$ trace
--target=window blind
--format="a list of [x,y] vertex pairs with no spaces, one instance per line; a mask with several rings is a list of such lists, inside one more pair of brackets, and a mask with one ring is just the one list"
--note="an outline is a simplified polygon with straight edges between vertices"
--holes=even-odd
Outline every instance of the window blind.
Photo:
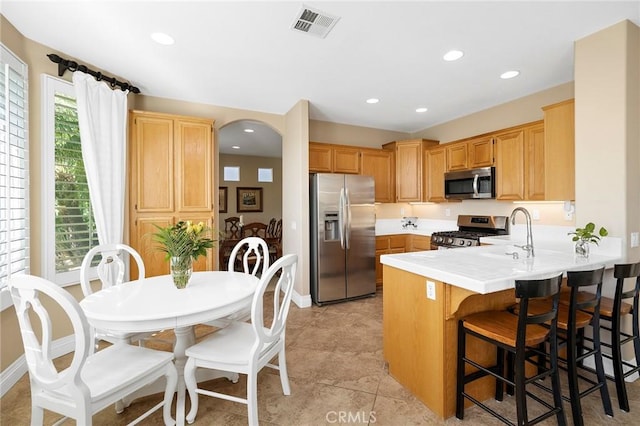
[[[29,273],[30,242],[29,233],[29,186],[28,115],[27,101],[28,97],[27,66],[4,46],[0,44],[0,287],[4,287],[11,276],[20,273]],[[5,304],[3,299],[3,309]]]

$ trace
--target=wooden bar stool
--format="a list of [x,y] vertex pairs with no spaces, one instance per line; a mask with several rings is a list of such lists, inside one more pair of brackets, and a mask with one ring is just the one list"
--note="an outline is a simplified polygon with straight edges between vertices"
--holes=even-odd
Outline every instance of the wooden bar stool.
[[[603,353],[604,357],[611,359],[613,363],[614,377],[606,376],[615,382],[620,409],[626,412],[630,411],[625,382],[625,378],[633,374],[640,373],[640,334],[639,327],[640,317],[639,313],[640,275],[640,262],[636,263],[618,264],[614,266],[614,276],[616,283],[614,299],[602,297],[599,309],[600,319],[608,322],[610,326],[601,323],[600,328],[609,331],[611,335],[611,343],[601,342],[601,345],[611,349],[611,355]],[[622,348],[628,343],[633,343],[635,358],[635,364],[622,359]],[[621,324],[629,315],[632,320],[632,332],[628,333],[621,330]],[[633,286],[624,290],[626,279],[633,281]],[[580,292],[577,297],[582,298],[590,297],[588,292]],[[624,301],[631,298],[631,304]]]
[[[516,393],[517,425],[532,425],[555,415],[559,425],[566,425],[566,418],[563,410],[557,359],[557,321],[559,292],[562,274],[552,278],[531,280],[515,280],[515,295],[519,299],[517,316],[505,310],[475,313],[458,321],[457,393],[456,398],[456,418],[464,419],[464,398],[468,399],[505,423],[514,425],[516,424],[464,391],[466,385],[487,375],[496,378],[496,389],[495,400],[502,401],[504,384],[514,387]],[[479,364],[468,357],[465,350],[467,334],[492,344],[497,347],[496,365],[488,367]],[[549,376],[552,382],[553,404],[527,390],[527,385]],[[547,311],[532,316],[529,311],[530,300],[550,297],[553,302]],[[529,421],[527,406],[527,396],[536,401],[548,410]],[[504,367],[505,351],[515,358],[513,379],[506,374]],[[537,374],[527,377],[525,370],[527,363],[539,367],[538,357],[546,358],[548,362],[536,369]],[[471,364],[477,371],[465,373],[465,364]],[[550,351],[540,351],[546,341]],[[551,324],[548,328],[542,325],[546,323]]]
[[[614,377],[620,408],[625,411],[629,412],[629,405],[625,382],[625,378],[640,371],[640,336],[639,325],[640,321],[639,314],[640,308],[639,304],[640,284],[640,262],[631,264],[621,264],[615,265],[614,276],[617,280],[616,289],[611,316],[605,316],[605,319],[610,320],[612,325],[612,355],[614,367]],[[635,357],[635,365],[622,360],[622,346],[633,342]],[[628,334],[620,329],[623,315],[632,315],[632,333]],[[626,278],[636,278],[632,289],[624,291],[624,284]],[[632,299],[632,305],[622,301],[626,299]],[[625,373],[624,369],[625,366],[629,368]]]
[[[560,304],[558,311],[559,347],[566,347],[566,358],[558,357],[561,363],[567,371],[569,388],[569,397],[562,398],[570,402],[574,425],[580,426],[584,424],[582,413],[581,399],[599,389],[604,410],[607,415],[613,417],[613,412],[603,365],[600,335],[600,306],[604,267],[595,270],[577,271],[567,271],[567,284],[569,291],[562,294],[561,298],[568,298],[568,304]],[[535,301],[530,304],[529,309],[530,314],[535,314],[549,308],[549,301]],[[590,324],[593,328],[592,347],[588,348],[584,346],[584,329]],[[597,370],[585,367],[583,361],[592,356]],[[595,286],[596,293],[580,291],[581,288]],[[579,373],[580,372],[596,373],[596,380]],[[580,383],[589,383],[589,387],[580,390]]]

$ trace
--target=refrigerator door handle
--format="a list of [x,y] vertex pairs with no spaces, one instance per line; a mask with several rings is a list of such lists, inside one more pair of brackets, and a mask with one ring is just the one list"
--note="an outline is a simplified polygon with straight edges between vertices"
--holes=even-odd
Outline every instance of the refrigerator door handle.
[[345,243],[346,249],[350,249],[351,226],[351,209],[349,189],[345,189],[345,218],[346,216],[345,223]]
[[341,187],[340,192],[339,200],[338,217],[338,223],[340,243],[342,249],[345,249],[345,240],[344,229],[345,217],[344,213],[345,203],[345,189]]

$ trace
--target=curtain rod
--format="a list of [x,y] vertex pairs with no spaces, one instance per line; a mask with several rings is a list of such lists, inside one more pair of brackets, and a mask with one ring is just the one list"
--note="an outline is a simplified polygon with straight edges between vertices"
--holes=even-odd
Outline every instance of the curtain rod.
[[103,80],[109,83],[112,88],[119,86],[123,92],[127,90],[135,94],[140,94],[140,89],[126,82],[122,82],[113,77],[105,76],[100,72],[92,70],[83,65],[71,60],[64,59],[55,54],[47,54],[48,58],[53,62],[58,64],[58,75],[61,77],[68,70],[72,72],[79,71],[92,75],[98,82]]

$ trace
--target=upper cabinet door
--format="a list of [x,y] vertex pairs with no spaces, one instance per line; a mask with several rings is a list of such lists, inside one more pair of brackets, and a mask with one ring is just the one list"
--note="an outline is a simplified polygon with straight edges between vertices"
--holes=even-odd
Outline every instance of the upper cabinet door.
[[396,197],[398,202],[403,202],[422,201],[422,143],[419,141],[410,141],[408,142],[398,142],[396,148]]
[[178,212],[194,212],[211,211],[213,207],[212,189],[213,177],[212,173],[213,155],[212,126],[210,121],[176,120],[175,147],[176,169],[175,168]]
[[375,183],[375,201],[383,203],[391,203],[395,201],[395,196],[394,192],[395,188],[394,155],[393,151],[385,150],[363,149],[361,152],[361,174],[366,175],[373,176]]
[[493,166],[494,162],[493,141],[493,137],[489,136],[468,141],[469,161],[469,168],[476,168]]
[[526,191],[525,195],[527,200],[545,200],[545,176],[546,172],[545,159],[545,126],[541,123],[530,127],[525,130],[525,187]]
[[354,174],[359,174],[360,170],[359,164],[360,162],[360,150],[357,148],[339,147],[334,145],[333,150],[333,172],[337,173]]
[[172,212],[174,208],[174,123],[172,119],[153,116],[139,116],[133,115],[132,138],[132,175],[135,179],[135,185],[132,189],[134,204],[133,208],[139,212]]
[[460,170],[464,170],[468,168],[468,149],[467,143],[454,143],[446,147],[448,170],[451,171]]
[[446,169],[446,161],[445,148],[438,148],[434,149],[425,150],[426,164],[428,172],[426,174],[425,185],[427,193],[425,197],[426,200],[432,202],[440,202],[447,201],[445,197],[444,182],[444,176]]
[[575,200],[575,122],[574,99],[566,101],[543,108],[544,114],[545,151],[544,155],[545,169],[545,196],[547,200]]
[[503,200],[524,200],[524,130],[518,130],[510,132],[496,135],[495,139],[496,143],[495,147],[496,151],[496,199]]
[[313,173],[317,172],[320,173],[324,172],[330,174],[333,170],[333,151],[331,145],[320,143],[309,142],[309,172]]

